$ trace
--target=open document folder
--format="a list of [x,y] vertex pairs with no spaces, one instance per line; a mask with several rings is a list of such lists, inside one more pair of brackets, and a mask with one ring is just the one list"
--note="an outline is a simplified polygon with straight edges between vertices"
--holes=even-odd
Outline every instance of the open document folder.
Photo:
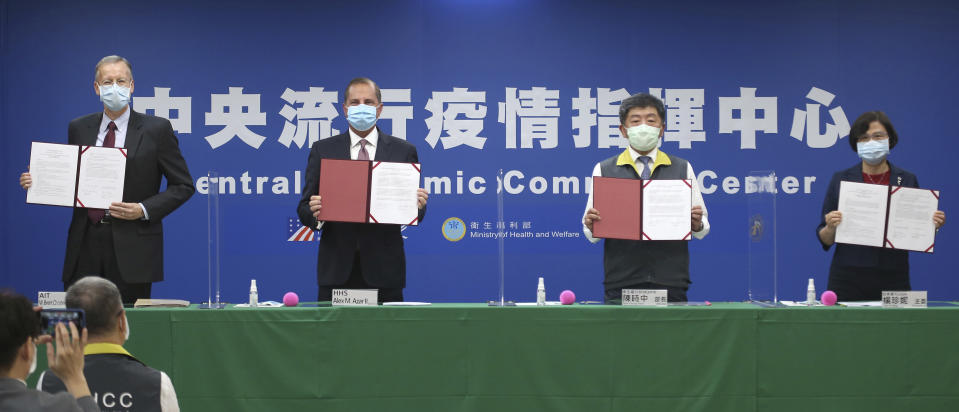
[[357,160],[322,159],[318,192],[322,199],[322,206],[318,220],[325,221],[418,225],[417,191],[420,179],[420,164]]
[[30,203],[72,207],[81,207],[99,209],[109,209],[111,202],[122,202],[127,158],[126,148],[87,146],[33,142],[30,157],[30,172],[33,183],[27,191],[26,203]]
[[593,207],[600,213],[601,219],[593,223],[593,237],[635,240],[689,240],[691,236],[691,181],[686,179],[666,180],[643,180],[602,177],[593,177]]
[[933,216],[938,207],[940,193],[936,190],[923,189],[842,181],[840,185],[838,209],[842,214],[842,220],[836,230],[835,242],[868,246],[908,250],[932,253],[934,249],[936,231]]

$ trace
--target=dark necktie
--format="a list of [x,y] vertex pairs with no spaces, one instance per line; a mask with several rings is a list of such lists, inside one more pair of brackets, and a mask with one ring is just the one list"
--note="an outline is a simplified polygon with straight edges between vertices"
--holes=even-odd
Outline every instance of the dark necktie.
[[[112,120],[108,125],[108,130],[103,143],[102,147],[115,147],[116,133],[117,127]],[[105,210],[101,209],[87,209],[88,218],[89,218],[91,222],[96,223],[100,222],[105,215]]]
[[650,178],[651,171],[650,170],[650,165],[649,163],[652,159],[648,156],[642,156],[638,159],[643,163],[644,167],[644,168],[641,175],[641,179],[646,180]]
[[366,139],[362,139],[359,141],[360,145],[360,149],[357,158],[357,160],[370,160],[369,158],[369,154],[365,147],[369,143]]

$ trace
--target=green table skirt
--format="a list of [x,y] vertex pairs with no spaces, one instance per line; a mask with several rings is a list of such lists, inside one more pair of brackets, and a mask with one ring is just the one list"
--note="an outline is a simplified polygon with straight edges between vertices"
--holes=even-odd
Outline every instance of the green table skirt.
[[128,309],[132,335],[126,347],[142,361],[171,375],[183,411],[491,411],[773,411],[865,410],[959,411],[959,306],[920,309],[842,308],[762,308],[747,304],[730,303],[696,307],[643,308],[608,306],[490,307],[466,304],[445,304],[421,307],[293,308],[201,310],[197,309]]

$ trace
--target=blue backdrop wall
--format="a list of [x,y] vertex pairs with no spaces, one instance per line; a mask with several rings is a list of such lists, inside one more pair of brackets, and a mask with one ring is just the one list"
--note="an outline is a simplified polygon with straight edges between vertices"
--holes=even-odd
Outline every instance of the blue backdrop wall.
[[[507,299],[533,300],[537,276],[545,276],[551,300],[563,289],[572,289],[584,300],[602,296],[602,246],[588,243],[580,233],[592,165],[626,147],[614,130],[619,99],[644,90],[665,98],[669,121],[662,150],[690,160],[702,185],[713,231],[704,239],[692,241],[690,300],[743,300],[746,296],[748,230],[744,178],[751,170],[775,170],[779,179],[777,206],[779,295],[789,300],[803,297],[808,277],[824,288],[831,252],[822,252],[814,234],[830,175],[859,161],[848,145],[848,125],[863,111],[881,109],[889,113],[901,137],[889,160],[917,174],[923,187],[942,190],[941,208],[950,216],[952,194],[959,188],[949,166],[957,152],[954,128],[959,7],[951,1],[635,2],[421,0],[389,2],[174,1],[144,2],[0,1],[0,161],[5,183],[0,190],[0,283],[34,297],[38,290],[59,290],[69,209],[26,204],[16,178],[28,165],[30,141],[65,142],[69,120],[102,109],[93,89],[93,66],[103,55],[120,54],[134,63],[134,109],[171,118],[199,191],[165,221],[165,281],[154,286],[154,296],[204,301],[207,294],[207,172],[214,169],[229,182],[221,187],[223,296],[226,301],[244,301],[250,278],[258,279],[261,300],[275,299],[290,289],[307,298],[315,295],[316,242],[289,240],[300,225],[294,219],[310,143],[348,128],[341,109],[343,87],[354,76],[371,76],[384,90],[385,111],[379,127],[416,145],[423,167],[424,184],[432,193],[425,222],[405,230],[408,263],[407,300],[485,301],[499,292],[496,232],[505,232]],[[959,299],[959,284],[948,264],[957,251],[952,224],[939,233],[934,254],[911,253],[913,288],[929,290],[931,299]],[[504,228],[496,227],[496,170],[505,171]],[[463,240],[449,241],[441,229],[453,217],[467,228]]]

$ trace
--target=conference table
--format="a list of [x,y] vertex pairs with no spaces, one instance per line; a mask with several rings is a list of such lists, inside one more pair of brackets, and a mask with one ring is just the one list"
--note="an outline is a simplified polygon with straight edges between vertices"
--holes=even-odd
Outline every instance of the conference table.
[[125,347],[140,360],[171,375],[183,411],[641,411],[864,411],[868,410],[959,411],[959,306],[951,304],[921,309],[838,307],[792,307],[766,308],[747,303],[715,303],[709,306],[638,307],[599,305],[493,307],[482,304],[436,304],[425,306],[235,308],[208,310],[193,308],[149,308],[127,309],[132,335]]

